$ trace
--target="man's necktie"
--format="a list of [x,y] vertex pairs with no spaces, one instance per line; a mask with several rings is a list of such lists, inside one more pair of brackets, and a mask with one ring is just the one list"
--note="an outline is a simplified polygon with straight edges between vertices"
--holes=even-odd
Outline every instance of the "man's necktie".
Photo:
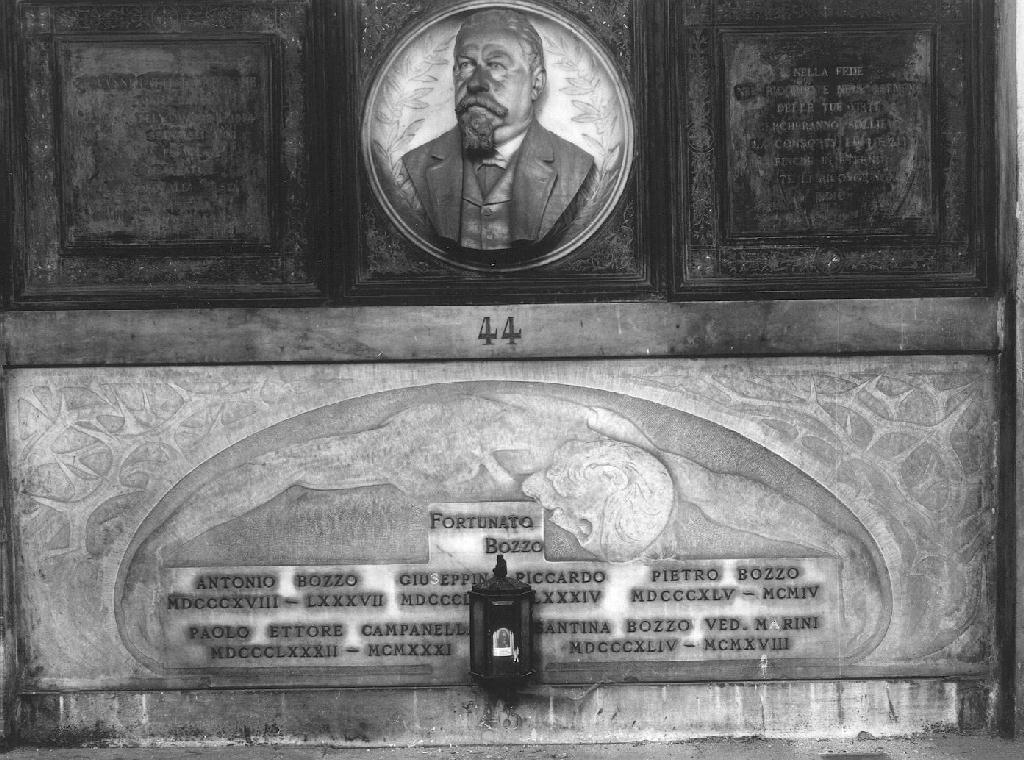
[[481,162],[477,168],[476,173],[482,194],[484,197],[488,196],[495,186],[500,180],[506,171],[504,163],[488,159]]

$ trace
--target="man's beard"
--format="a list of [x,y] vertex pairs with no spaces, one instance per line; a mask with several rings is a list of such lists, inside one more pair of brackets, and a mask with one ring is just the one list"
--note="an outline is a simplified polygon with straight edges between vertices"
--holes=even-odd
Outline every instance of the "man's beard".
[[487,93],[468,94],[462,98],[456,106],[456,112],[462,134],[463,148],[470,157],[490,156],[495,152],[494,133],[496,120],[502,120],[508,115],[508,110]]

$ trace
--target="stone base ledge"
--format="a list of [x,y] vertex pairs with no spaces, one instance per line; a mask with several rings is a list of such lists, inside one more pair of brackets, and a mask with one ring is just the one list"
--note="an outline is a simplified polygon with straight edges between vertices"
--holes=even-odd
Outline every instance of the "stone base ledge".
[[705,737],[753,737],[801,739],[911,736],[933,731],[978,731],[987,726],[990,696],[987,686],[974,680],[895,680],[640,684],[608,684],[526,687],[515,695],[490,693],[475,687],[308,689],[297,690],[109,691],[22,694],[20,698],[18,742],[54,746],[223,746],[231,744],[322,745],[355,747],[429,745],[634,742],[639,741],[668,742]]

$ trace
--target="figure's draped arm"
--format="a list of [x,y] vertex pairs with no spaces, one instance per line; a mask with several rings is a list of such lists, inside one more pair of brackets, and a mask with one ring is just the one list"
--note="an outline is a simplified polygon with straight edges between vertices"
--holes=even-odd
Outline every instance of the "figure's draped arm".
[[[386,482],[372,463],[372,447],[356,433],[348,437],[316,439],[262,454],[243,464],[214,474],[201,484],[183,483],[181,493],[170,492],[164,499],[171,499],[170,513],[162,524],[155,526],[133,551],[130,566],[124,580],[125,605],[137,603],[141,595],[156,593],[164,550],[255,509],[296,484],[314,489],[346,489]],[[150,617],[135,615],[136,621]]]
[[172,513],[159,531],[161,537],[158,548],[190,539],[210,529],[255,509],[293,486],[304,486],[311,489],[345,489],[384,483],[383,476],[366,463],[366,457],[352,455],[358,453],[353,438],[325,438],[294,445],[263,454],[239,466],[215,475],[183,498],[180,507]]
[[839,560],[842,574],[840,594],[844,620],[843,629],[848,650],[842,656],[850,657],[873,648],[885,633],[891,612],[891,591],[884,561],[871,536],[848,510],[835,500],[833,512],[817,511],[756,480],[739,475],[712,471],[686,458],[672,456],[673,473],[681,499],[694,505],[712,521],[727,528],[737,529],[769,539],[787,541]]

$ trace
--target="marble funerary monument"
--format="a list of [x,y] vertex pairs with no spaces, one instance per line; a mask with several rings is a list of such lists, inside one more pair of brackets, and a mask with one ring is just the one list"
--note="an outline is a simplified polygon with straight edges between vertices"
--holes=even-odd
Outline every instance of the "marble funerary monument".
[[[1014,3],[983,0],[506,0],[10,1],[0,7],[0,259],[0,508],[0,731],[8,744],[323,743],[347,745],[674,740],[704,736],[902,736],[935,729],[1010,734],[1023,722],[1017,616],[1015,220]],[[470,677],[470,593],[501,557],[533,593],[531,680],[502,691]],[[519,656],[504,628],[494,656]]]

